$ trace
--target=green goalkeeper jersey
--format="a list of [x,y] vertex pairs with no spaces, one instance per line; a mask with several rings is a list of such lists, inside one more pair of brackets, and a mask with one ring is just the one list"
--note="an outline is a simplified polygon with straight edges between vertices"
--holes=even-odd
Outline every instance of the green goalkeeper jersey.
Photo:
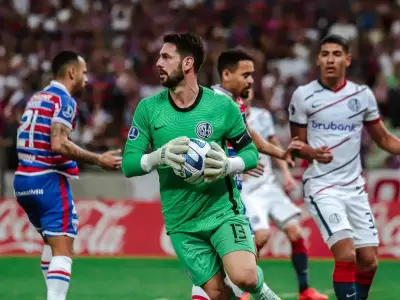
[[[204,87],[200,87],[198,96],[193,105],[187,108],[179,108],[173,101],[167,89],[151,97],[143,99],[139,104],[135,112],[124,151],[122,169],[126,177],[139,176],[145,174],[141,167],[140,160],[143,154],[147,152],[149,144],[155,150],[161,147],[173,139],[182,136],[216,142],[226,150],[226,141],[230,142],[244,162],[246,170],[256,167],[258,160],[258,152],[247,131],[239,109],[233,100],[223,95],[218,95],[214,91]],[[189,184],[174,173],[173,169],[168,166],[158,166],[158,171],[163,215],[168,233],[183,232],[195,232],[214,229],[227,219],[233,215],[243,213],[243,205],[238,191],[230,175],[210,183]]]

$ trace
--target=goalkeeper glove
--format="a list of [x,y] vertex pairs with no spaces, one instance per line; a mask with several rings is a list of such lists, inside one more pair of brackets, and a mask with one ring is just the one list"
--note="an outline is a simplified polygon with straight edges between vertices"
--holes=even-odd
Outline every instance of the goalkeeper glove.
[[161,165],[166,165],[178,171],[182,170],[181,169],[181,164],[185,163],[185,158],[181,154],[187,153],[189,149],[189,144],[190,140],[186,137],[179,137],[170,141],[166,144],[160,148],[155,151],[148,154],[143,155],[141,161],[141,167],[145,172],[149,172],[154,169],[154,167]]
[[242,173],[245,167],[244,161],[240,157],[236,157],[232,158],[226,156],[225,152],[215,141],[210,143],[211,148],[208,152],[206,156],[205,162],[204,177],[205,175],[204,182],[210,182],[226,176],[233,173]]

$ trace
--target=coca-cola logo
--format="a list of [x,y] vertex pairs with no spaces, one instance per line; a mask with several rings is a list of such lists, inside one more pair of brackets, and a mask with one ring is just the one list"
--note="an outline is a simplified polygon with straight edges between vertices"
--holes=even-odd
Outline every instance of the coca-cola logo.
[[395,257],[400,257],[400,216],[398,214],[391,218],[389,215],[389,206],[385,203],[378,203],[374,205],[373,204],[372,208],[375,218],[375,222],[378,229],[381,244],[379,248],[379,255],[391,255]]
[[[122,219],[131,213],[135,206],[130,203],[117,201],[113,202],[95,201],[80,201],[76,203],[76,209],[80,218],[78,238],[75,238],[74,249],[77,254],[87,253],[90,254],[114,254],[122,252],[127,228],[119,223]],[[43,245],[42,239],[30,223],[27,217],[14,199],[0,201],[0,253],[17,253],[21,252],[30,253],[40,252]]]

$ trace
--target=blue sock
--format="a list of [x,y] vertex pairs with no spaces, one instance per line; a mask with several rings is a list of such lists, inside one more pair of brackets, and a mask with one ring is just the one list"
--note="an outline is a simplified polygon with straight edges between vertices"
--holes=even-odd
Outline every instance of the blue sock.
[[301,238],[291,243],[292,249],[292,253],[291,258],[293,266],[296,272],[297,277],[299,286],[299,291],[302,292],[309,287],[308,274],[308,255],[307,250],[304,239]]
[[374,275],[375,277],[375,272],[365,272],[358,270],[356,272],[356,288],[357,292],[358,300],[364,300],[368,299],[368,297],[369,291],[373,281]]
[[333,274],[333,285],[337,299],[340,300],[357,300],[355,281],[356,262],[344,262],[336,261],[335,266]]

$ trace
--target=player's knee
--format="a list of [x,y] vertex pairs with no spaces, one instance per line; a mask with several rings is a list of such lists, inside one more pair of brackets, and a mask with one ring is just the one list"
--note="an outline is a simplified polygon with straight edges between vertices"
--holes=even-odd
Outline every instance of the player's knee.
[[291,242],[295,242],[299,240],[302,236],[300,224],[296,221],[294,220],[291,222],[287,223],[287,224],[284,229],[285,232],[288,238]]
[[353,240],[352,238],[345,238],[343,239],[338,239],[330,248],[334,256],[335,260],[335,261],[352,262],[356,262],[356,253]]
[[357,253],[357,268],[362,271],[367,272],[376,272],[378,268],[378,259],[376,253],[372,251],[368,252],[365,252],[361,254]]
[[74,253],[73,252],[73,239],[67,236],[56,236],[58,237],[47,238],[48,244],[52,249],[52,255],[55,256],[65,256],[72,257]]
[[224,291],[222,286],[204,286],[203,288],[210,300],[225,300],[224,297]]
[[241,271],[240,274],[235,274],[232,276],[230,276],[232,282],[237,286],[243,290],[249,291],[255,289],[257,285],[258,281],[258,277],[257,268],[255,267],[253,268],[247,268]]
[[259,230],[255,232],[255,241],[257,249],[259,250],[264,247],[264,245],[268,242],[270,235],[270,231],[266,229],[262,229],[264,230]]

